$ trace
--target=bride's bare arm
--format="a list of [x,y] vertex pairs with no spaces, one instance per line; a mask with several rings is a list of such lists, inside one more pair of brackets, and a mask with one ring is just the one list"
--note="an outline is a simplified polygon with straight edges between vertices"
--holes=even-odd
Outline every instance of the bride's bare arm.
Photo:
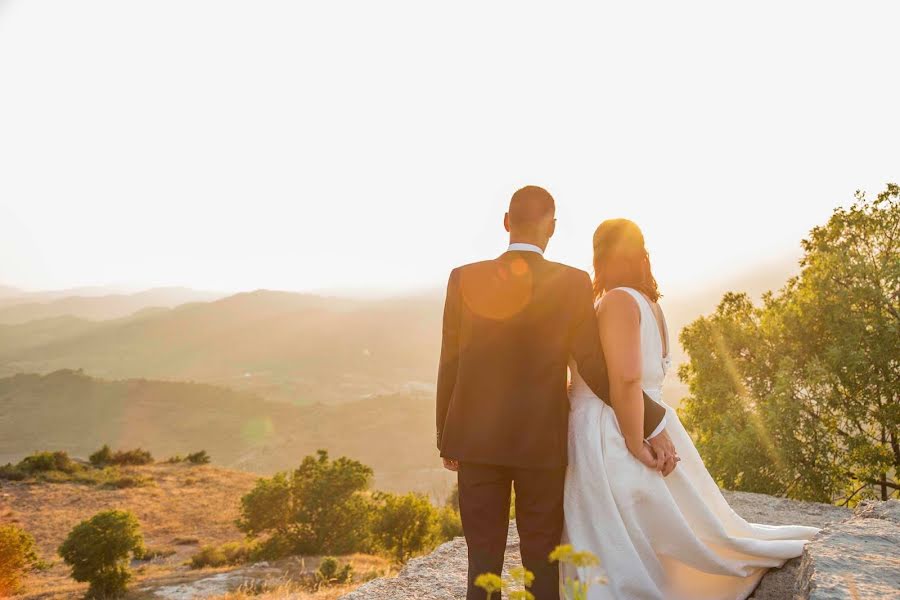
[[640,336],[640,312],[632,297],[625,291],[613,290],[604,295],[599,307],[598,316],[601,341],[608,368],[610,391],[610,402],[630,452],[650,466],[645,459],[652,454],[644,443],[644,404],[642,388],[642,358]]

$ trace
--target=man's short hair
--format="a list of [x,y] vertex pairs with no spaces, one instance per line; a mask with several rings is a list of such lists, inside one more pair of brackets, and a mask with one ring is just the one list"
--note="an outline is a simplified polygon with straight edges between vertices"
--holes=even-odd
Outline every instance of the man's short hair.
[[552,216],[555,212],[555,201],[548,191],[538,186],[526,186],[516,191],[511,198],[508,213],[510,226],[534,226],[549,215]]

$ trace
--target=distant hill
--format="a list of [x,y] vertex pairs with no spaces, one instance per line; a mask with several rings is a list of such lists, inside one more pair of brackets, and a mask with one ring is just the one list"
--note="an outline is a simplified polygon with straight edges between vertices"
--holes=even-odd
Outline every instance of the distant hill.
[[172,307],[191,302],[204,302],[220,298],[222,294],[179,287],[153,288],[152,289],[131,294],[76,295],[76,294],[57,296],[66,292],[25,293],[13,291],[5,294],[0,289],[0,324],[20,324],[35,320],[67,316],[91,320],[106,320],[124,317],[149,307]]
[[266,397],[300,403],[343,401],[415,386],[428,388],[434,378],[439,348],[441,301],[438,296],[374,301],[347,300],[284,292],[259,291],[239,294],[211,302],[186,304],[173,309],[146,311],[126,318],[92,324],[70,319],[0,327],[0,375],[21,372],[47,372],[63,368],[81,368],[94,375],[112,378],[140,377],[211,382],[258,392]]
[[[201,381],[259,393],[264,398],[301,404],[345,402],[370,396],[414,389],[432,391],[439,352],[443,293],[384,299],[351,299],[264,290],[238,294],[208,302],[195,302],[171,308],[146,308],[128,316],[98,322],[83,318],[92,302],[110,302],[121,307],[175,299],[179,292],[152,290],[131,296],[65,299],[38,306],[69,314],[3,326],[3,314],[18,314],[20,319],[36,306],[25,305],[0,308],[0,376],[24,372],[48,372],[65,368],[81,368],[93,375],[114,379],[141,377],[156,379]],[[697,289],[665,290],[662,302],[669,322],[675,364],[687,359],[677,342],[680,329],[694,319],[713,310],[726,290],[747,291],[756,298],[765,290],[779,288],[795,269],[794,261],[784,259]],[[664,397],[674,405],[687,393],[672,370]]]
[[373,467],[379,489],[402,491],[415,490],[441,497],[449,490],[449,473],[441,469],[434,443],[433,400],[422,394],[397,394],[329,406],[296,406],[282,402],[267,402],[252,394],[204,384],[142,380],[106,381],[67,369],[46,375],[20,375],[0,379],[0,463],[16,462],[31,452],[42,450],[65,450],[82,459],[105,443],[117,448],[144,447],[160,459],[205,448],[217,465],[265,474],[298,466],[302,457],[324,447],[334,455],[348,455]]

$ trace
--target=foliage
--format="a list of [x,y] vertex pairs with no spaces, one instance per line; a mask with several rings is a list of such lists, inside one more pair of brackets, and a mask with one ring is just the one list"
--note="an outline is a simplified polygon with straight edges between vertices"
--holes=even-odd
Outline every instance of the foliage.
[[129,566],[129,560],[132,555],[136,557],[144,555],[145,550],[139,524],[135,516],[131,512],[116,510],[107,510],[99,513],[77,525],[70,533],[59,549],[59,553],[66,563],[72,567],[72,578],[77,581],[90,583],[88,598],[104,598],[121,596],[132,576]]
[[532,585],[534,578],[533,573],[522,567],[510,568],[508,579],[504,579],[496,574],[489,573],[476,576],[475,585],[485,590],[487,596],[487,600],[491,600],[494,594],[506,591],[509,600],[534,600],[534,597],[528,589]]
[[353,568],[351,564],[346,563],[341,567],[337,558],[331,557],[324,557],[321,562],[316,572],[316,578],[319,585],[325,585],[344,584],[348,583],[352,580]]
[[81,469],[81,466],[70,458],[66,452],[60,451],[54,452],[39,452],[26,457],[17,466],[18,470],[29,475],[54,471],[71,474]]
[[96,467],[102,467],[111,463],[113,457],[113,453],[109,445],[104,444],[101,448],[93,453],[89,457],[89,462]]
[[[117,467],[102,467],[92,468],[72,460],[65,451],[35,453],[25,458],[16,465],[8,464],[0,466],[0,480],[20,481],[30,479],[50,483],[75,483],[101,486],[106,488],[117,489],[146,486],[153,483],[150,478],[134,473],[121,473]],[[97,465],[104,457],[109,447],[105,446],[91,456],[92,464]]]
[[21,580],[28,571],[40,568],[44,566],[37,556],[34,538],[16,525],[0,525],[0,597],[12,596],[20,591]]
[[211,462],[211,458],[205,450],[201,450],[196,452],[191,453],[186,456],[178,454],[169,458],[166,462],[170,464],[174,464],[187,462],[192,464],[199,465],[209,464]]
[[6,463],[8,464],[0,466],[0,480],[19,481],[26,479],[28,475],[20,470],[19,470],[17,466],[10,463]]
[[155,461],[150,452],[139,448],[128,450],[121,450],[113,452],[108,445],[104,445],[101,449],[92,454],[89,458],[90,463],[96,467],[104,467],[108,465],[133,465],[137,466],[151,464]]
[[[566,575],[560,583],[560,595],[566,600],[587,600],[588,591],[594,584],[605,585],[607,581],[606,577],[593,574],[600,565],[600,560],[589,551],[575,551],[571,545],[561,545],[556,547],[549,557],[550,562],[559,562],[561,567],[574,570],[576,576]],[[509,577],[505,579],[499,575],[491,573],[478,575],[474,583],[485,591],[487,600],[492,600],[494,594],[505,592],[510,600],[534,600],[534,596],[528,591],[534,580],[533,573],[522,567],[510,569]]]
[[200,465],[207,464],[211,463],[211,458],[205,450],[201,450],[190,454],[186,457],[186,461],[192,464]]
[[377,546],[389,554],[398,562],[405,562],[409,557],[429,549],[439,528],[438,512],[424,495],[412,493],[401,495],[377,493],[374,498],[376,506],[372,524],[372,535]]
[[460,508],[459,503],[459,486],[457,482],[453,487],[449,496],[446,501],[446,506],[459,513]]
[[231,566],[250,562],[255,556],[257,548],[254,544],[235,542],[229,542],[219,545],[208,545],[203,547],[198,553],[191,557],[191,568],[196,569],[207,567],[214,567]]
[[436,542],[448,541],[463,535],[462,523],[459,512],[448,506],[438,510],[437,517]]
[[600,563],[600,559],[589,551],[577,551],[570,545],[560,545],[550,554],[549,559],[553,562],[559,562],[564,571],[574,572],[578,576],[566,575],[561,584],[561,596],[567,600],[587,600],[589,589],[594,585],[604,585],[608,582],[605,576],[597,574]]
[[363,492],[368,486],[373,471],[369,467],[345,457],[331,461],[326,451],[320,450],[316,456],[307,456],[296,470],[289,474],[280,473],[269,479],[260,479],[255,488],[241,499],[241,514],[236,525],[251,537],[266,533],[286,544],[296,554],[343,554],[366,549],[369,542],[369,503]]
[[800,273],[778,292],[764,295],[762,306],[754,306],[745,294],[726,294],[714,314],[696,320],[681,332],[681,341],[691,358],[679,375],[689,385],[690,393],[679,412],[713,476],[722,487],[828,502],[853,503],[862,498],[900,496],[900,282],[900,187],[892,184],[873,201],[859,191],[850,209],[837,209],[825,225],[814,228],[804,242]]

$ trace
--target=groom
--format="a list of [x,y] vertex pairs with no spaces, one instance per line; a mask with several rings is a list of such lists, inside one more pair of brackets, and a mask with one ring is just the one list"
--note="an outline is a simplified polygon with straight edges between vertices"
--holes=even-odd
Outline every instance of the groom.
[[[548,562],[548,555],[560,543],[563,526],[563,495],[567,458],[568,427],[567,364],[573,358],[583,379],[602,400],[609,402],[609,386],[594,308],[591,281],[586,272],[545,260],[542,255],[555,229],[555,204],[551,195],[541,187],[527,186],[514,193],[503,223],[510,235],[509,250],[498,258],[456,268],[450,275],[443,319],[443,335],[436,400],[437,443],[446,468],[458,472],[460,510],[469,558],[467,600],[483,600],[486,593],[473,585],[480,573],[501,573],[506,545],[511,488],[515,487],[515,508],[523,564],[536,575],[531,590],[537,600],[559,600],[558,564]],[[661,468],[674,451],[667,436],[656,436],[663,430],[665,410],[644,394],[644,434],[652,444],[639,459],[651,468]]]

